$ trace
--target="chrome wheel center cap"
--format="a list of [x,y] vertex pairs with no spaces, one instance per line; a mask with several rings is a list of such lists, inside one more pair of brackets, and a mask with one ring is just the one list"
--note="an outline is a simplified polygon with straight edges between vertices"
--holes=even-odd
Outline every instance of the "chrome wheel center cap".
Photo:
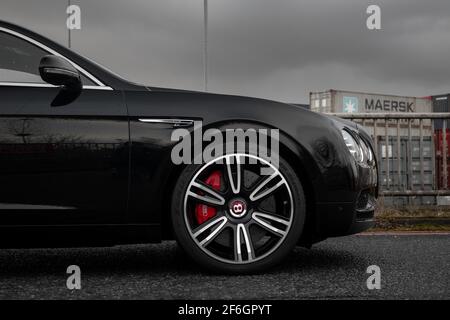
[[240,218],[244,216],[246,214],[247,210],[247,203],[242,199],[234,199],[230,201],[228,207],[229,207],[229,211],[232,216],[236,218]]

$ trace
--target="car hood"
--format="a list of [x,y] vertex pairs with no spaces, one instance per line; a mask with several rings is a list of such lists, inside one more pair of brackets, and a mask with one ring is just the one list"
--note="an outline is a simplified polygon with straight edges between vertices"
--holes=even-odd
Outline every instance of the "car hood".
[[[245,96],[224,94],[172,88],[145,86],[146,90],[161,94],[170,94],[170,98],[166,96],[167,102],[174,98],[178,103],[180,99],[186,101],[186,106],[190,106],[189,111],[199,110],[207,104],[208,112],[199,112],[199,114],[209,116],[212,105],[217,112],[216,115],[221,115],[221,120],[228,120],[224,119],[231,114],[238,115],[238,119],[252,119],[256,121],[261,120],[278,128],[284,128],[286,123],[298,118],[300,122],[317,124],[322,123],[323,126],[328,127],[330,122],[335,124],[335,127],[341,128],[343,123],[347,126],[357,129],[353,122],[344,120],[324,114],[315,112],[300,106],[293,104],[261,98]],[[273,110],[278,110],[277,116],[274,115]],[[264,121],[265,116],[269,117]],[[272,121],[270,120],[281,120],[279,121]],[[253,117],[257,114],[257,118]]]

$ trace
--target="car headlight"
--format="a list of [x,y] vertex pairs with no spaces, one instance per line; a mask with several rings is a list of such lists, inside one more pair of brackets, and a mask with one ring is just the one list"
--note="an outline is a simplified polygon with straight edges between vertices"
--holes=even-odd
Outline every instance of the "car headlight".
[[345,143],[349,151],[355,159],[355,160],[359,162],[363,162],[364,160],[364,153],[360,145],[348,131],[343,129],[341,132]]
[[361,147],[363,151],[364,155],[364,157],[370,165],[373,162],[374,158],[374,156],[371,148],[368,144],[364,139],[361,139]]

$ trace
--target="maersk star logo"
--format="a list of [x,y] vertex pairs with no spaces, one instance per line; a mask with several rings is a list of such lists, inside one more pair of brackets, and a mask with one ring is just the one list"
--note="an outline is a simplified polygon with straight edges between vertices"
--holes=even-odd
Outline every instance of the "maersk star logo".
[[344,96],[343,99],[343,111],[347,113],[354,113],[358,112],[358,98],[356,97],[348,97]]

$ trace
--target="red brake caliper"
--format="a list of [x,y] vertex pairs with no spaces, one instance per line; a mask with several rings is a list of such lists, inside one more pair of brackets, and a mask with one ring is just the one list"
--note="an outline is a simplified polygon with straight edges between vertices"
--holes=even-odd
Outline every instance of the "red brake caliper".
[[[208,206],[204,204],[197,204],[195,209],[196,217],[198,224],[201,224],[206,221],[210,219],[216,215],[216,209],[212,207]],[[214,171],[204,182],[209,185],[215,190],[220,190],[221,182],[221,172],[219,171]]]

